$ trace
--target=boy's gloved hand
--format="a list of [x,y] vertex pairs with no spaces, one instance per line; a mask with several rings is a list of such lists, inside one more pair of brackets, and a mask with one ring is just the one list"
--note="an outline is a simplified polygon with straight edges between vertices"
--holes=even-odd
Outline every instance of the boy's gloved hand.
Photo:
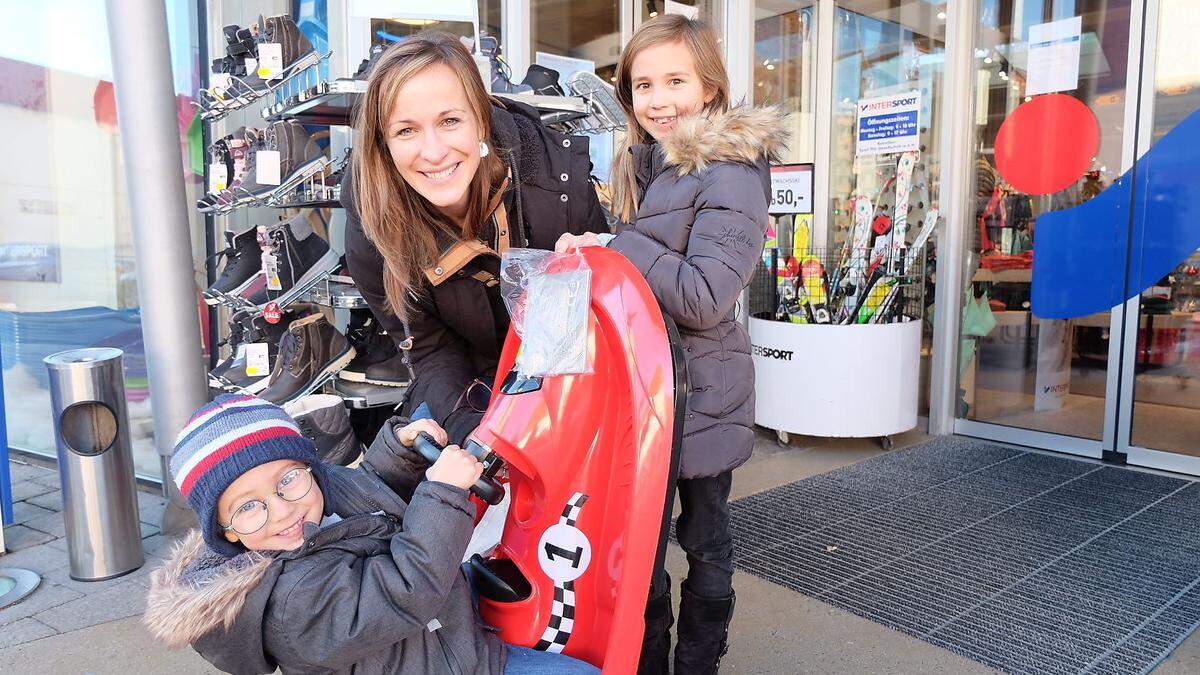
[[421,419],[410,423],[395,430],[396,439],[405,447],[412,447],[418,435],[423,432],[430,434],[439,445],[444,446],[449,443],[447,432],[439,425],[431,419]]
[[470,488],[481,476],[484,468],[482,463],[473,456],[455,445],[446,446],[437,460],[426,472],[427,479],[456,486],[465,490]]

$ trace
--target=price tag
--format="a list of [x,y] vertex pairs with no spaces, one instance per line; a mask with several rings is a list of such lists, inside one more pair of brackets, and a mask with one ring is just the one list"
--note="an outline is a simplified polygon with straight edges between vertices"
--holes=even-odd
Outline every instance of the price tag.
[[281,291],[282,287],[279,275],[279,266],[277,257],[269,250],[264,250],[261,257],[262,263],[262,270],[265,274],[267,279],[267,286],[268,290]]
[[211,89],[215,94],[222,95],[229,87],[231,83],[231,76],[227,73],[213,73],[210,79]]
[[209,165],[209,185],[208,192],[212,194],[216,194],[226,189],[228,180],[228,173],[227,166],[222,162],[217,163],[213,163]]
[[267,375],[270,373],[269,354],[269,345],[266,343],[252,343],[247,345],[246,358],[246,375],[254,377]]
[[258,184],[263,185],[279,185],[281,181],[280,168],[281,170],[281,159],[279,150],[261,150],[255,152],[255,179]]
[[247,57],[244,61],[245,67],[247,73],[256,73],[258,66],[258,60],[253,57]]
[[264,80],[274,79],[280,76],[284,68],[281,43],[260,43],[258,46],[258,66],[255,72]]
[[812,213],[813,164],[790,164],[771,167],[771,199],[768,210],[770,214]]

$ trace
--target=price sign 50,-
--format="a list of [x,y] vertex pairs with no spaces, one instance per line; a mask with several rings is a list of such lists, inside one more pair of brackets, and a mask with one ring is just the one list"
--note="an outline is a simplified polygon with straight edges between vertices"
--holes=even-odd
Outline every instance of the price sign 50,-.
[[813,164],[790,164],[771,167],[771,198],[768,210],[770,214],[812,213]]

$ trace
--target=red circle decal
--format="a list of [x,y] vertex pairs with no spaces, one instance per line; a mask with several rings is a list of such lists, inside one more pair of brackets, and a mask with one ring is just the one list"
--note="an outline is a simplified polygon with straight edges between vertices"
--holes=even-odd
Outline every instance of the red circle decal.
[[1080,100],[1064,94],[1051,94],[1037,97],[1017,107],[1001,125],[995,144],[995,165],[1001,176],[1017,190],[1026,194],[1041,195],[1057,192],[1073,184],[1086,172],[1099,149],[1099,125],[1093,112]]

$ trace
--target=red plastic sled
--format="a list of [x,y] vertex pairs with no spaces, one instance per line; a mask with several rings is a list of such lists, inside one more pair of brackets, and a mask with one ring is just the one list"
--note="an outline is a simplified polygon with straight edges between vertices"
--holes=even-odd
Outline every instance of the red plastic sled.
[[582,249],[592,273],[589,351],[590,374],[521,379],[512,371],[521,339],[510,331],[499,364],[491,404],[466,448],[485,460],[485,475],[473,490],[485,501],[496,504],[502,495],[497,481],[509,483],[512,499],[500,545],[488,561],[477,556],[468,563],[486,622],[498,627],[505,642],[570,655],[603,668],[608,673],[635,672],[644,630],[643,617],[653,568],[661,566],[679,456],[685,378],[675,327],[664,315],[638,270],[620,254],[599,247]]

